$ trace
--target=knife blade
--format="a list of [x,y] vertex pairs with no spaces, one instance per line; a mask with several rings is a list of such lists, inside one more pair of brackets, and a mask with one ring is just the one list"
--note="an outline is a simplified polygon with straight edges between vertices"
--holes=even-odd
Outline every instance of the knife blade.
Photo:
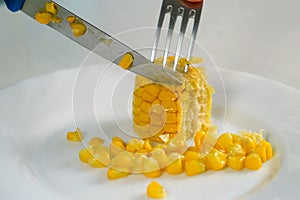
[[[54,1],[44,0],[5,0],[6,5],[10,10],[14,12],[20,10],[26,14],[34,19],[37,12],[44,8],[47,2],[54,2],[58,10],[57,18],[58,17],[64,20],[60,23],[54,23],[50,22],[48,26],[59,32],[75,42],[104,58],[118,65],[121,59],[125,54],[130,53],[133,57],[133,63],[127,70],[143,76],[157,82],[169,84],[173,84],[177,85],[182,83],[182,76],[180,73],[167,70],[164,70],[159,66],[151,62],[145,57],[125,44],[106,33],[75,14],[71,12]],[[69,16],[75,16],[79,20],[85,25],[87,30],[83,35],[79,37],[75,37],[73,33],[69,23],[66,19]],[[109,41],[109,45],[103,45],[108,41]]]

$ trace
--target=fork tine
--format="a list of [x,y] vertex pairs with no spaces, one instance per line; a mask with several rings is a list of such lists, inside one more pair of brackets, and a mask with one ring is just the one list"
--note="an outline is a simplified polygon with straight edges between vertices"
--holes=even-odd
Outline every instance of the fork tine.
[[169,52],[172,39],[174,29],[177,18],[177,11],[173,6],[170,12],[170,20],[168,28],[167,36],[166,40],[164,53],[163,58],[163,64],[162,66],[163,70],[165,69]]
[[[197,13],[195,10],[190,10],[190,17],[193,17],[194,18],[194,22],[192,32],[192,36],[189,47],[187,56],[187,60],[190,60],[194,47],[197,35],[199,24],[201,15],[201,11],[203,10],[199,10]],[[185,70],[183,71],[187,72],[188,70],[188,66],[189,65],[185,66]]]
[[158,22],[156,31],[155,36],[154,42],[150,58],[151,63],[152,62],[154,62],[156,55],[159,42],[160,38],[161,30],[164,20],[166,12],[167,14],[170,11],[168,7],[168,5],[166,1],[163,1],[161,10],[160,11],[159,19]]
[[178,41],[176,49],[173,68],[174,73],[176,70],[180,55],[182,46],[182,44],[186,30],[189,18],[189,12],[187,12],[182,8],[181,8],[183,13],[182,18],[182,19]]

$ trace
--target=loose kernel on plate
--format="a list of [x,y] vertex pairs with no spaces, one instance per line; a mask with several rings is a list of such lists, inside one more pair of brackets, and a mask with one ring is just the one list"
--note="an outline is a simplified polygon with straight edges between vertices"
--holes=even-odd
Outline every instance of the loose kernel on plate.
[[252,170],[257,170],[261,168],[262,166],[262,162],[260,157],[258,153],[251,153],[248,155],[247,156],[245,160],[245,168]]
[[67,133],[67,136],[66,136],[68,140],[74,142],[78,142],[82,141],[83,138],[81,130],[78,128],[77,127],[76,131],[72,131]]
[[188,176],[192,176],[198,174],[199,174],[205,171],[206,167],[205,169],[205,163],[199,160],[188,160],[190,161],[185,161],[185,171]]
[[97,146],[101,146],[104,142],[104,140],[98,137],[93,137],[89,142],[89,146],[96,147]]
[[94,157],[93,156],[93,153],[91,152],[93,152],[91,148],[85,148],[81,150],[80,149],[79,156],[80,160],[85,163],[88,163],[90,158]]
[[107,178],[110,180],[114,180],[126,177],[130,174],[127,172],[120,171],[116,169],[110,168],[109,168],[107,172]]
[[153,198],[165,198],[166,196],[166,191],[163,186],[158,183],[159,182],[153,181],[148,185],[147,189],[147,193],[148,197]]

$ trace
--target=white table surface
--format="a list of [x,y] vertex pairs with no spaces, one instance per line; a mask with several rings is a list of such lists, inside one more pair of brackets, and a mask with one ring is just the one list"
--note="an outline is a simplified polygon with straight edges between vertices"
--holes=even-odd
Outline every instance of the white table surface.
[[[296,0],[281,1],[277,0],[232,0],[228,1],[214,0],[206,0],[201,26],[197,40],[205,47],[216,63],[220,67],[250,72],[267,78],[276,80],[300,90],[300,61],[299,57],[300,47],[300,1]],[[78,67],[86,56],[88,51],[52,30],[40,25],[22,13],[12,13],[8,11],[1,0],[0,1],[0,76],[0,88],[6,87],[24,79],[64,68]],[[112,0],[108,1],[100,0],[77,1],[71,0],[59,0],[57,2],[78,14],[87,20],[111,34],[116,34],[122,31],[130,29],[156,25],[161,0]],[[124,10],[128,11],[124,16]]]

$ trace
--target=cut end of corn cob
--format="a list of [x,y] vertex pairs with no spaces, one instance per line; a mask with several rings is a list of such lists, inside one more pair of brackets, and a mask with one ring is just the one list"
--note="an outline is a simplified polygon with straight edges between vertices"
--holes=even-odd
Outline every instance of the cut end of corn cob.
[[[183,85],[178,86],[155,83],[148,79],[137,75],[136,79],[133,97],[133,124],[135,132],[142,138],[149,138],[151,141],[163,143],[170,143],[175,137],[178,137],[177,141],[184,141],[193,136],[197,132],[201,131],[202,128],[210,126],[211,108],[213,88],[207,83],[206,76],[203,68],[197,68],[190,66],[188,73],[183,73],[183,72],[184,66],[189,63],[185,59],[181,59],[177,70],[182,73],[184,77]],[[174,60],[171,56],[168,60],[168,65],[172,65]]]

